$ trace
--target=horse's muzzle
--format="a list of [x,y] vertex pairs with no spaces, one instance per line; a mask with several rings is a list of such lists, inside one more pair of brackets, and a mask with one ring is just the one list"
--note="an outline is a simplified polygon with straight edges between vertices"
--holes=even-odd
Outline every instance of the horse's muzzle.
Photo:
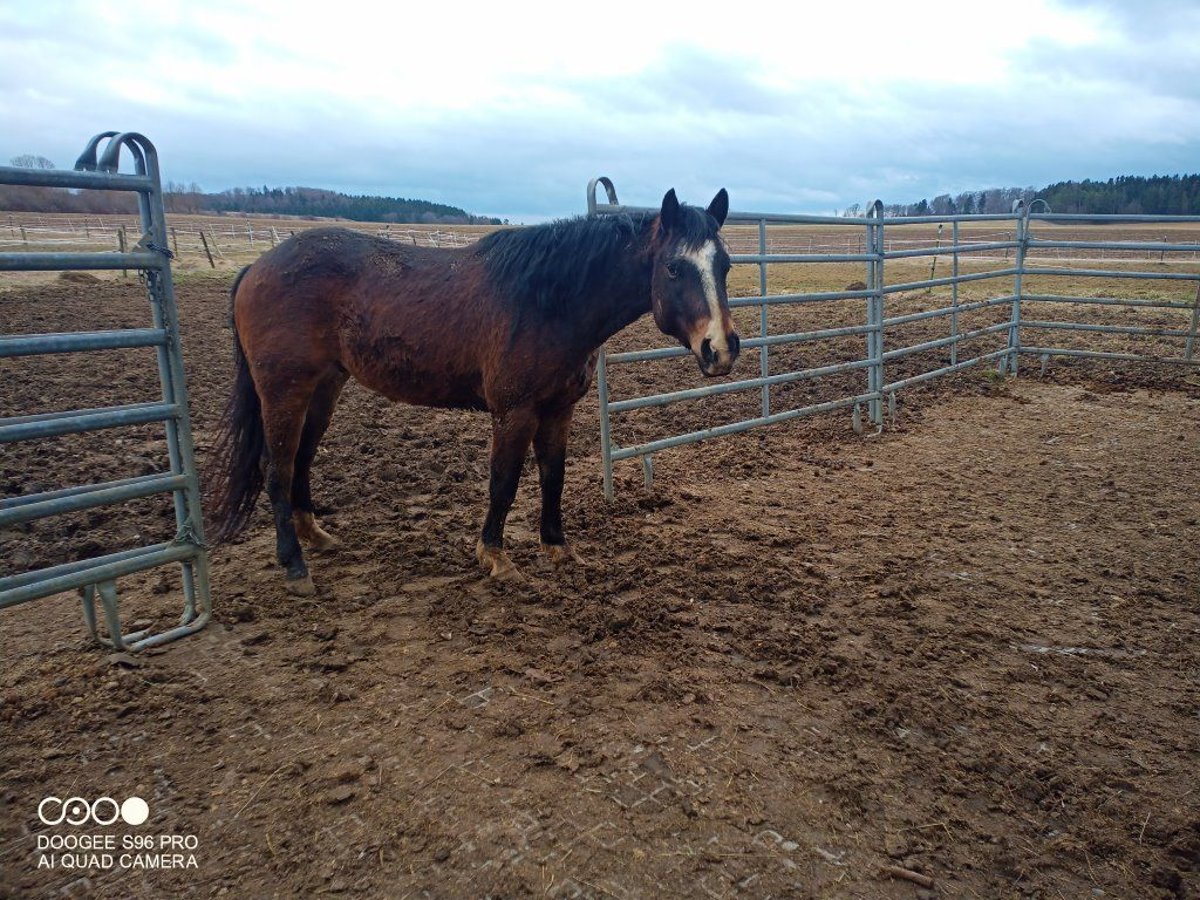
[[699,365],[703,374],[710,377],[727,375],[732,369],[739,355],[740,349],[740,338],[736,332],[730,332],[726,337],[727,349],[714,348],[711,341],[707,338],[702,341]]

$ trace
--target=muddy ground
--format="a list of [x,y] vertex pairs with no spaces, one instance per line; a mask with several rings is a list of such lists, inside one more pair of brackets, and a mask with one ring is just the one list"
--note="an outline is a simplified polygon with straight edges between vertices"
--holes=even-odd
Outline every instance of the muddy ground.
[[[1060,364],[1003,381],[978,371],[904,393],[897,422],[880,436],[855,436],[844,413],[658,454],[650,490],[635,463],[618,466],[616,503],[601,498],[594,394],[579,406],[564,506],[584,565],[554,572],[536,554],[537,493],[527,471],[507,535],[524,584],[485,582],[471,554],[484,506],[488,426],[484,416],[392,406],[360,389],[349,388],[316,468],[316,496],[342,548],[310,559],[320,595],[302,600],[284,595],[263,513],[244,542],[213,552],[216,622],[200,635],[136,658],[112,658],[85,639],[75,598],[57,596],[0,613],[0,896],[298,895],[639,897],[816,896],[1194,896],[1200,893],[1200,542],[1200,388],[1179,371]],[[38,823],[37,803],[48,795],[146,799],[148,823],[82,829],[86,834],[194,836],[196,869],[38,869],[37,836],[68,831]],[[130,352],[5,364],[0,371],[0,415],[157,398],[151,356]],[[0,449],[0,492],[7,495],[156,471],[166,454],[156,431],[137,429]],[[172,537],[168,504],[144,502],[0,533],[0,574]],[[179,287],[197,441],[204,455],[231,376],[224,280],[188,279]],[[133,281],[18,289],[0,296],[5,332],[144,325],[144,299]],[[157,573],[121,581],[126,620],[167,624],[179,605],[177,575]],[[645,385],[659,390],[696,386],[695,365],[676,359]],[[627,439],[655,436],[674,412],[656,412],[625,426]],[[691,412],[702,426],[730,398]],[[648,340],[645,322],[622,346]]]

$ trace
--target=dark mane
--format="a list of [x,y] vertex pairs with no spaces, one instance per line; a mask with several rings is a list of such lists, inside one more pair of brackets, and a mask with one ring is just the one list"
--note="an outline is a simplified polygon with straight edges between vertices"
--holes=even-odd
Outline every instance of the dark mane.
[[[603,282],[623,255],[634,253],[639,242],[648,240],[647,229],[657,213],[638,213],[564,219],[545,224],[493,232],[477,243],[490,277],[518,311],[531,309],[546,317],[568,316],[588,295],[598,282]],[[680,221],[675,233],[680,243],[692,249],[717,236],[716,221],[703,210],[695,207],[680,206]]]

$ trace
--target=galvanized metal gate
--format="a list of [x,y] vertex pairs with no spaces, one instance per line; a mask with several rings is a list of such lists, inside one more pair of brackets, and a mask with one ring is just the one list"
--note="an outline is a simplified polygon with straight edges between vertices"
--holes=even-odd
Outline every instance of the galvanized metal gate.
[[[0,444],[158,422],[165,426],[170,471],[0,499],[0,528],[26,522],[168,492],[172,494],[177,532],[171,541],[0,577],[0,609],[72,589],[80,589],[85,623],[95,639],[118,649],[139,649],[167,642],[205,627],[211,615],[209,576],[193,447],[157,153],[150,141],[138,133],[105,132],[91,139],[72,171],[0,167],[0,184],[132,192],[137,194],[142,236],[134,248],[123,252],[0,252],[0,271],[139,270],[149,296],[153,327],[119,330],[0,336],[0,358],[146,347],[155,348],[162,394],[161,401],[61,412],[40,412],[0,419]],[[121,633],[116,579],[168,563],[182,564],[183,610],[177,625],[159,633]],[[94,602],[98,593],[108,636],[98,630]],[[133,160],[135,174],[119,173],[122,150]]]
[[[604,491],[607,499],[614,498],[613,465],[623,459],[640,458],[647,485],[653,480],[652,454],[665,449],[829,411],[851,409],[854,429],[863,429],[863,412],[878,429],[884,428],[885,410],[895,413],[897,393],[910,386],[986,363],[1016,375],[1020,354],[1040,356],[1043,366],[1053,356],[1200,364],[1194,352],[1200,315],[1200,272],[1146,272],[1028,265],[1029,254],[1103,250],[1117,253],[1200,254],[1200,243],[1060,240],[1034,238],[1032,222],[1104,224],[1200,222],[1200,217],[1054,215],[1039,199],[1028,205],[1019,200],[1010,214],[928,216],[884,219],[882,203],[876,200],[860,218],[730,212],[725,224],[757,227],[757,252],[731,252],[732,263],[758,267],[759,294],[729,299],[729,308],[759,307],[759,335],[742,339],[742,350],[758,349],[759,376],[655,395],[612,399],[609,367],[690,355],[690,351],[678,346],[600,354],[597,370]],[[759,416],[622,447],[613,442],[612,415],[754,389],[761,391],[761,412]],[[1026,276],[1050,277],[1152,279],[1196,283],[1195,300],[1183,301],[1074,296],[1026,291]],[[1037,304],[1084,304],[1191,310],[1189,327],[1176,329],[1077,323],[1028,318],[1022,309]],[[1027,331],[1140,335],[1182,339],[1181,355],[1164,357],[1022,343]],[[771,293],[767,270],[774,264],[862,263],[865,273],[863,285],[838,291]],[[826,303],[860,300],[864,306],[862,324],[778,334],[769,332],[768,311],[772,306]],[[771,373],[771,347],[827,341],[860,335],[865,343],[862,355],[830,365]],[[865,373],[858,389],[826,400],[784,410],[772,410],[771,387],[851,372]],[[769,253],[768,228],[806,225],[832,226],[846,231],[845,251]],[[656,212],[653,208],[620,205],[611,179],[600,177],[588,183],[588,215]],[[885,316],[888,297],[949,287],[950,304]],[[890,345],[887,331],[935,318],[948,321],[947,336],[912,344]],[[885,269],[888,260],[934,259],[929,279],[888,284]],[[938,224],[938,240],[931,246],[889,245],[888,229]],[[911,364],[924,353],[945,348],[949,356],[932,367],[889,381],[887,373],[903,360]],[[961,331],[959,316],[995,307],[1011,309],[1005,321]],[[959,285],[996,279],[1005,288],[996,296],[960,304]],[[965,223],[992,223],[1005,229],[1000,240],[961,240],[960,226]],[[998,267],[983,272],[960,272],[962,255],[994,255]],[[993,338],[999,343],[962,360],[959,345]],[[951,275],[934,278],[937,259],[950,256]],[[941,243],[943,225],[951,226],[951,242]],[[607,203],[597,200],[603,186]]]

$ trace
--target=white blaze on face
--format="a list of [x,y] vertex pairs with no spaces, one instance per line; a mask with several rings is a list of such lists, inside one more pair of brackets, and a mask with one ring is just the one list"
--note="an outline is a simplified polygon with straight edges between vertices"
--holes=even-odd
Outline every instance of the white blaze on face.
[[688,261],[697,268],[708,307],[710,317],[706,328],[701,334],[692,334],[692,350],[698,354],[700,346],[705,338],[709,340],[713,351],[728,355],[728,349],[721,311],[715,268],[715,262],[718,248],[715,241],[708,241],[699,248],[683,255],[682,258]]

